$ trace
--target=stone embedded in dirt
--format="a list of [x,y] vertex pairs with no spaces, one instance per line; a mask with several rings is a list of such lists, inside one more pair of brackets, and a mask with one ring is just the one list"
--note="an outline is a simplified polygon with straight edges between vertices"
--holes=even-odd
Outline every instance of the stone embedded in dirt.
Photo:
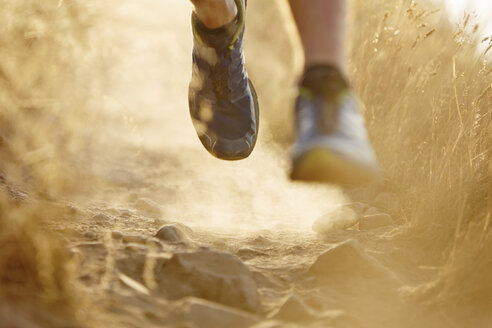
[[84,238],[91,239],[96,239],[97,237],[96,233],[95,233],[92,231],[87,231],[83,234]]
[[256,324],[259,320],[257,317],[246,312],[230,307],[204,300],[192,297],[184,300],[184,306],[186,309],[186,314],[188,321],[190,321],[198,328],[246,328]]
[[93,216],[92,219],[96,224],[98,224],[102,225],[110,223],[111,219],[108,215],[101,213]]
[[318,316],[316,314],[299,296],[295,295],[291,295],[276,313],[271,318],[291,322],[306,322],[315,320]]
[[141,198],[136,201],[136,202],[135,206],[140,210],[146,214],[150,216],[161,216],[162,214],[161,206],[154,201],[150,199],[146,198]]
[[192,231],[187,227],[180,224],[167,224],[159,228],[159,229],[155,235],[155,237],[162,241],[170,243],[182,243],[186,244],[190,243],[190,239],[185,232],[187,230]]
[[384,279],[389,282],[395,279],[394,274],[386,268],[374,258],[365,252],[361,245],[356,240],[351,240],[338,244],[321,254],[311,266],[306,274],[306,278],[313,278],[317,281],[322,282],[328,282],[341,280],[348,281],[348,279]]
[[112,231],[111,233],[111,237],[115,240],[121,240],[123,237],[123,233],[122,233],[118,231]]
[[386,210],[391,209],[396,207],[397,201],[397,197],[394,193],[388,192],[383,192],[379,194],[378,194],[375,199],[374,198],[373,204],[379,208],[385,209]]
[[168,299],[177,299],[188,296],[192,296],[205,299],[252,312],[257,311],[260,305],[257,287],[251,272],[237,257],[232,254],[207,250],[199,250],[191,253],[175,253],[156,273],[156,279],[159,284],[159,289]]
[[383,213],[378,213],[380,214],[368,215],[364,216],[359,222],[359,230],[370,230],[382,227],[390,226],[394,224],[394,222],[392,218],[389,214]]
[[119,211],[119,216],[123,218],[129,218],[133,216],[134,214],[130,211],[126,209],[124,209]]
[[356,211],[349,206],[345,205],[341,205],[333,209],[333,210],[317,219],[313,224],[312,228],[315,232],[319,233],[324,234],[336,231],[344,230],[353,226],[357,223],[360,218]]

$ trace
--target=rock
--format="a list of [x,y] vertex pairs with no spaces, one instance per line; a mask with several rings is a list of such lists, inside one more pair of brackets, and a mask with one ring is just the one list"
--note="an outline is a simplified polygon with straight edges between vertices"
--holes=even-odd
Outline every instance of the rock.
[[369,230],[392,225],[394,224],[394,222],[392,218],[389,214],[383,213],[378,213],[380,214],[368,215],[364,216],[359,222],[359,230]]
[[[188,227],[178,224],[166,224],[160,228],[155,235],[155,237],[162,241],[170,243],[182,243],[186,244],[190,243],[189,237],[185,234],[184,230]],[[192,230],[188,228],[188,230]]]
[[346,229],[357,224],[360,217],[350,206],[342,205],[333,209],[333,210],[317,219],[313,224],[312,228],[315,232],[323,234]]
[[141,198],[136,201],[136,207],[140,210],[146,214],[150,216],[160,216],[162,215],[162,211],[160,205],[153,201],[153,200],[146,198]]
[[96,239],[97,237],[96,233],[95,233],[91,231],[88,231],[83,234],[84,238],[91,239]]
[[365,252],[359,243],[354,240],[350,240],[336,245],[319,256],[306,273],[306,278],[313,278],[319,282],[329,282],[342,280],[344,281],[358,279],[381,279],[391,281],[396,279],[393,273],[386,268],[374,258]]
[[393,193],[387,192],[383,192],[379,194],[378,194],[374,200],[373,203],[375,206],[383,209],[386,210],[395,208],[398,200],[397,201],[397,196]]
[[257,317],[243,311],[201,299],[193,298],[187,298],[184,302],[186,308],[187,318],[190,321],[198,328],[246,328],[256,324],[259,320]]
[[192,296],[253,312],[259,309],[259,297],[253,275],[250,271],[237,257],[232,254],[207,250],[200,250],[190,253],[175,253],[156,273],[156,279],[159,285],[159,289],[168,299],[177,299],[188,296]]
[[130,211],[126,209],[122,210],[119,211],[119,216],[123,218],[129,218],[133,216],[134,214]]
[[123,233],[122,233],[118,231],[113,231],[112,230],[111,235],[114,240],[121,240],[123,237]]
[[271,318],[289,322],[304,322],[316,320],[317,316],[314,312],[299,296],[295,295],[291,295],[287,300],[281,307]]
[[92,220],[98,224],[106,224],[110,223],[111,219],[108,215],[100,213],[101,214],[97,214],[92,217]]

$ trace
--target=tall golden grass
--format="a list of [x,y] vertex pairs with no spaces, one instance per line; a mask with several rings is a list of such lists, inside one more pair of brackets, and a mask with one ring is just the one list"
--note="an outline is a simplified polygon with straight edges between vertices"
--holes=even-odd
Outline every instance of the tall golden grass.
[[77,125],[72,123],[83,116],[87,95],[78,83],[83,77],[84,43],[93,18],[80,1],[60,1],[56,0],[38,1],[33,0],[13,1],[0,2],[0,18],[3,28],[0,39],[0,265],[0,325],[9,327],[68,326],[73,322],[73,303],[71,264],[65,250],[60,243],[42,224],[45,220],[54,220],[64,214],[63,209],[50,205],[70,184],[60,159],[75,151],[74,133]]
[[407,233],[427,247],[430,254],[446,259],[438,280],[427,285],[430,298],[440,306],[487,314],[483,309],[492,307],[492,231],[490,224],[492,208],[492,67],[490,60],[491,38],[480,36],[480,28],[469,14],[465,14],[457,27],[451,24],[444,13],[432,8],[426,2],[406,1],[355,1],[352,20],[351,45],[350,55],[355,86],[367,108],[366,115],[370,135],[388,178],[403,197],[402,202],[409,226]]

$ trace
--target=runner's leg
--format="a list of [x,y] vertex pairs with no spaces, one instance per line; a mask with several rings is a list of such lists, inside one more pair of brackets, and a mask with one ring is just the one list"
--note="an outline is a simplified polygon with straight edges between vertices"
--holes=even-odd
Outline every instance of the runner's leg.
[[303,46],[305,55],[305,68],[316,65],[331,65],[336,67],[341,71],[345,73],[346,69],[345,52],[344,52],[346,4],[346,0],[290,0],[291,9],[296,22]]
[[191,0],[194,6],[196,15],[199,19],[206,27],[211,29],[218,28],[225,25],[229,23],[236,17],[237,13],[237,7],[234,0]]

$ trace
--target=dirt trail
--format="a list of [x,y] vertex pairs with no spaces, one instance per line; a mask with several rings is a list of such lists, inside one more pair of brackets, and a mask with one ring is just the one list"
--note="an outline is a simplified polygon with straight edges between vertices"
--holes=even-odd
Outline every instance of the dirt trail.
[[[318,235],[311,230],[312,222],[346,201],[339,189],[323,186],[292,184],[286,178],[287,163],[285,151],[271,142],[267,131],[260,136],[261,142],[250,159],[235,163],[219,162],[203,150],[195,134],[187,112],[187,87],[190,71],[191,32],[189,26],[190,6],[183,0],[152,1],[122,1],[107,8],[108,20],[100,31],[113,37],[112,58],[117,58],[109,78],[105,110],[98,115],[100,122],[87,129],[92,138],[90,159],[74,164],[87,172],[87,198],[69,200],[75,220],[55,224],[54,228],[68,240],[73,256],[80,264],[79,281],[93,300],[87,307],[85,320],[94,327],[411,327],[428,315],[403,296],[402,287],[417,285],[428,280],[435,272],[419,265],[423,255],[412,252],[405,240],[394,239],[400,226],[386,222],[376,229],[360,230],[356,226],[347,230]],[[356,215],[359,219],[366,209],[361,207]]]

